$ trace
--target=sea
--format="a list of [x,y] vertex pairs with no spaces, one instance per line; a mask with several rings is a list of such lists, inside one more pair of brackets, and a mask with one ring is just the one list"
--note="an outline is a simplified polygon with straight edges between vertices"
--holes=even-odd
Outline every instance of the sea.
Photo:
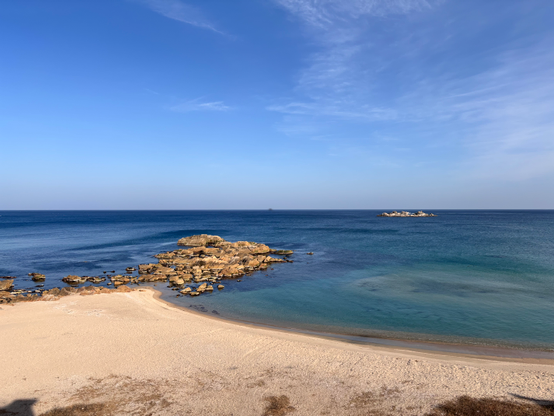
[[411,218],[376,217],[384,210],[266,210],[262,211],[0,211],[0,275],[15,276],[16,289],[37,289],[28,272],[45,273],[44,288],[65,286],[61,279],[68,274],[95,276],[125,272],[125,268],[156,261],[153,255],[178,248],[177,239],[203,233],[218,235],[229,241],[253,241],[266,244],[272,248],[294,250],[290,263],[276,264],[266,271],[255,272],[238,280],[224,280],[225,289],[197,297],[179,296],[164,283],[155,284],[165,301],[215,317],[278,328],[340,338],[354,342],[399,343],[421,343],[438,346],[490,347],[551,353],[554,349],[554,210],[426,210],[437,217]]

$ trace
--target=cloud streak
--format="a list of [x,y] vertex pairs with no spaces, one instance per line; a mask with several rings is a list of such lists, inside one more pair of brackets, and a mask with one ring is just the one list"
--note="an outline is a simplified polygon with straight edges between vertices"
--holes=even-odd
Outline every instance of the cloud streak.
[[382,63],[372,50],[372,41],[367,39],[367,21],[357,21],[363,18],[380,17],[392,14],[404,14],[430,8],[432,4],[440,2],[433,0],[355,0],[346,2],[338,0],[274,0],[309,27],[308,33],[312,41],[319,47],[320,51],[312,53],[308,58],[306,67],[299,72],[295,89],[296,99],[291,102],[284,101],[268,106],[268,110],[288,114],[362,121],[391,120],[397,118],[396,110],[372,99],[374,75],[380,71]]
[[195,111],[210,111],[225,112],[233,109],[232,107],[225,105],[222,101],[206,102],[202,102],[200,98],[198,99],[192,100],[170,107],[170,110],[177,112],[184,113]]
[[554,53],[549,46],[552,39],[548,41],[531,49],[515,49],[506,51],[499,56],[497,66],[460,82],[453,87],[451,95],[439,98],[443,108],[435,113],[442,117],[449,116],[459,120],[469,128],[463,143],[470,148],[474,156],[470,162],[481,177],[493,177],[517,180],[523,180],[554,173],[554,86],[552,82],[554,78]]
[[[267,110],[282,113],[284,117],[280,130],[305,137],[316,136],[329,131],[331,123],[344,128],[362,124],[369,135],[390,134],[405,142],[417,140],[420,147],[441,147],[456,155],[448,168],[459,177],[510,181],[527,180],[554,174],[554,54],[551,47],[552,36],[518,43],[505,42],[477,58],[456,49],[475,42],[461,25],[436,24],[441,18],[445,22],[456,22],[446,13],[433,15],[433,7],[443,2],[418,0],[356,0],[345,2],[334,0],[274,0],[304,24],[310,41],[320,49],[309,56],[304,67],[299,71],[294,89],[288,98],[283,98],[268,106]],[[418,21],[417,16],[429,10],[429,18]],[[337,140],[345,140],[342,132]]]
[[347,23],[349,19],[355,19],[366,16],[384,16],[390,14],[403,14],[428,8],[438,1],[430,0],[351,0],[347,1],[339,0],[274,0],[280,5],[285,8],[294,15],[298,17],[308,24],[314,27],[325,28],[339,24],[343,24]]
[[208,20],[198,8],[187,4],[179,0],[136,0],[150,8],[152,10],[168,18],[201,28],[210,30],[220,34],[224,34],[217,29],[213,23]]

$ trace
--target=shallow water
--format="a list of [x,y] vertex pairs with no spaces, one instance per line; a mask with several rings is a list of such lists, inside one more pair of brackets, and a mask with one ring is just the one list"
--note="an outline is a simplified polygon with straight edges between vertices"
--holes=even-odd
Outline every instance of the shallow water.
[[376,218],[377,211],[170,211],[16,212],[0,211],[0,275],[16,275],[17,287],[35,287],[26,273],[38,271],[47,275],[45,287],[61,286],[60,279],[67,274],[103,275],[103,271],[123,272],[126,267],[156,261],[151,255],[177,248],[176,241],[183,236],[201,233],[217,234],[231,241],[246,240],[264,243],[273,248],[294,249],[293,264],[277,264],[270,270],[243,277],[241,282],[226,281],[224,291],[195,298],[180,297],[160,283],[157,288],[164,290],[166,300],[224,317],[298,329],[353,335],[391,337],[405,339],[445,341],[484,345],[503,345],[554,350],[554,211],[432,211],[439,215],[433,218]]

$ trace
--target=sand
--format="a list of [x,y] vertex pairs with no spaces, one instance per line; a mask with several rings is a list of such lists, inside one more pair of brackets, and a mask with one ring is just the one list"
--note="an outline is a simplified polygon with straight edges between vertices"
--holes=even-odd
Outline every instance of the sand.
[[513,362],[350,343],[229,322],[186,311],[158,300],[153,290],[142,290],[129,293],[65,297],[58,301],[22,303],[11,306],[2,305],[0,312],[0,410],[27,409],[27,414],[39,415],[54,408],[80,404],[103,403],[106,414],[169,415],[263,415],[272,397],[280,398],[281,411],[273,414],[310,415],[422,415],[438,403],[465,394],[477,397],[499,397],[512,399],[522,396],[539,400],[554,400],[554,366],[548,361]]

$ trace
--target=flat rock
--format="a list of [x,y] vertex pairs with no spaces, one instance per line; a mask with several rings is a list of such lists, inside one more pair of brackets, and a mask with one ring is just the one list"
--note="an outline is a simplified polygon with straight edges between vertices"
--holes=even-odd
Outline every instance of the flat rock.
[[87,281],[87,277],[82,277],[75,275],[69,275],[65,277],[61,280],[65,283],[72,284],[81,284],[86,282]]
[[183,246],[196,247],[203,246],[212,245],[220,243],[225,242],[225,240],[218,236],[203,234],[182,238],[180,239],[177,244]]
[[13,288],[13,284],[14,280],[13,279],[10,279],[6,280],[0,281],[0,291],[7,291]]

